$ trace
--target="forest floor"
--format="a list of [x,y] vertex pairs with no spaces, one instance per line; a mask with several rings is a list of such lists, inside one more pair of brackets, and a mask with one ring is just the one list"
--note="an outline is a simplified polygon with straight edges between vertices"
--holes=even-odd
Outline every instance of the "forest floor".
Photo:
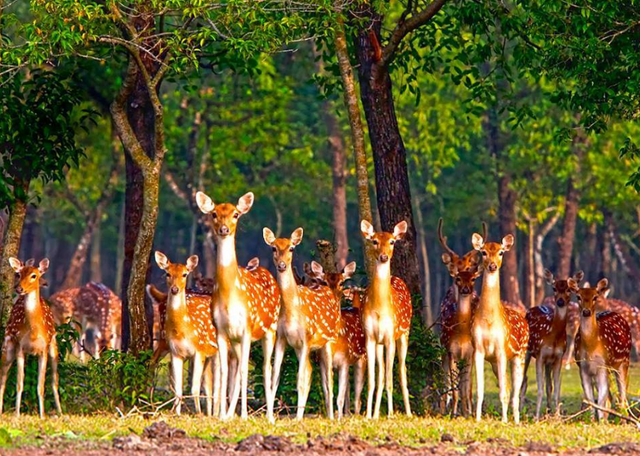
[[[185,415],[178,417],[168,413],[153,417],[136,415],[123,418],[113,414],[67,415],[42,419],[28,415],[18,418],[10,413],[0,417],[0,454],[27,456],[75,454],[99,455],[128,454],[188,454],[192,455],[242,453],[297,453],[341,455],[434,454],[470,454],[499,456],[509,454],[526,455],[563,453],[567,455],[596,454],[640,454],[640,430],[632,425],[612,420],[606,424],[593,424],[586,413],[570,419],[579,408],[581,393],[576,368],[563,375],[564,416],[549,418],[536,423],[531,418],[535,392],[535,374],[531,371],[524,422],[519,425],[501,423],[497,417],[497,393],[494,381],[489,379],[486,410],[489,417],[479,423],[470,419],[434,417],[406,417],[399,414],[394,417],[371,421],[356,416],[333,422],[323,418],[311,417],[300,422],[287,418],[271,424],[261,417],[223,422],[199,416]],[[635,365],[631,372],[630,398],[637,402],[640,397],[640,365]]]

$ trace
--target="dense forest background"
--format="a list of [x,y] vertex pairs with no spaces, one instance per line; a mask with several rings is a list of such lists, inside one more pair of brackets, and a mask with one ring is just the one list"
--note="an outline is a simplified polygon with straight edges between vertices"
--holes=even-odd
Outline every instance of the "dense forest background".
[[[359,268],[358,283],[366,282],[363,243],[358,227],[363,211],[360,147],[364,146],[374,226],[385,228],[407,216],[415,230],[396,261],[396,269],[423,298],[422,317],[428,325],[437,319],[440,301],[452,281],[441,264],[437,224],[442,216],[449,246],[459,253],[471,250],[471,234],[487,222],[492,240],[514,231],[517,245],[502,269],[504,298],[534,306],[550,293],[543,281],[544,267],[564,276],[582,268],[591,283],[606,275],[612,283],[612,296],[637,303],[640,276],[640,197],[635,188],[634,140],[640,132],[633,107],[621,101],[630,88],[603,84],[601,93],[588,92],[591,71],[576,53],[580,48],[595,69],[613,69],[611,61],[626,52],[635,10],[593,1],[573,10],[562,2],[539,2],[507,8],[492,2],[309,2],[292,3],[266,2],[247,9],[241,1],[228,9],[207,9],[207,2],[128,2],[70,1],[8,2],[0,3],[3,42],[1,66],[5,102],[20,93],[27,105],[32,82],[52,74],[72,96],[72,153],[63,159],[59,172],[34,174],[25,197],[19,194],[15,169],[8,165],[23,150],[49,155],[38,119],[8,122],[11,104],[5,104],[2,147],[7,209],[1,213],[5,247],[10,214],[18,199],[28,202],[18,257],[51,258],[47,294],[92,280],[103,282],[126,299],[129,282],[125,268],[143,272],[148,262],[132,263],[136,241],[129,227],[142,216],[143,199],[133,188],[158,172],[157,225],[151,231],[153,246],[179,262],[194,252],[201,257],[200,274],[214,276],[214,247],[207,226],[192,197],[195,190],[203,190],[217,202],[234,202],[248,190],[256,194],[255,206],[240,222],[237,245],[241,264],[256,256],[272,270],[271,254],[260,233],[265,225],[282,237],[302,225],[306,237],[296,255],[297,266],[318,256],[314,241],[327,238],[336,244],[338,264],[355,259]],[[157,125],[163,125],[164,150],[146,151],[157,170],[141,173],[113,108],[120,98],[140,143],[157,147]],[[156,92],[163,117],[155,116],[147,91]],[[160,270],[151,264],[147,281],[162,285]],[[148,90],[140,87],[145,66],[155,85]],[[593,30],[580,36],[578,19],[593,23]],[[571,64],[560,64],[564,44],[571,49]],[[17,147],[17,135],[40,143]],[[365,141],[358,137],[356,116],[366,129]],[[605,15],[597,20],[582,11],[593,8]],[[359,99],[349,98],[349,72]],[[562,37],[549,27],[565,20]],[[128,78],[137,78],[132,92],[124,93]],[[633,64],[614,70],[634,74]],[[20,166],[33,169],[33,155]],[[159,31],[165,18],[174,25]]]

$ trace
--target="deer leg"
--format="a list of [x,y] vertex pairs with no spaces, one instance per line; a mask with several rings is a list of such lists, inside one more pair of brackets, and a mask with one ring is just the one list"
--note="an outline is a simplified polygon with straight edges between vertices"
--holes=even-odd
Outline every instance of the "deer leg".
[[345,410],[345,400],[348,395],[349,379],[349,366],[345,361],[338,367],[338,374],[339,378],[338,381],[339,385],[338,389],[337,406],[337,413],[338,419],[344,418]]
[[[599,369],[596,377],[598,396],[598,402],[597,402],[600,407],[606,408],[609,395],[609,388],[608,369],[603,366]],[[599,410],[597,412],[598,417],[598,421],[602,420],[606,421],[608,414]]]
[[304,416],[304,410],[306,405],[307,393],[307,387],[306,385],[308,376],[307,371],[309,367],[309,350],[306,344],[296,350],[296,352],[299,362],[297,385],[298,394],[297,415],[297,420],[302,420]]
[[354,368],[354,393],[355,397],[354,402],[354,411],[355,415],[360,415],[361,407],[361,396],[364,385],[364,381],[365,367],[366,361],[363,356],[357,362]]
[[[524,372],[523,383],[520,392],[520,400],[521,404],[525,403],[527,388],[528,390],[528,372],[530,361],[531,363],[532,356],[531,352],[527,351],[525,358]],[[537,374],[537,366],[536,368],[536,376]]]
[[535,367],[536,369],[537,395],[536,404],[536,420],[540,420],[541,409],[544,393],[544,365],[542,357],[540,353],[536,359]]
[[522,386],[524,374],[524,356],[516,356],[512,361],[511,369],[512,373],[513,392],[512,403],[514,421],[517,425],[520,421],[520,396],[519,392]]
[[[263,377],[266,401],[269,402],[271,397],[272,365],[272,360],[275,343],[275,337],[276,339],[275,331],[267,331],[262,340],[263,352],[264,357],[263,366]],[[267,404],[267,409],[274,408],[272,404],[270,408]]]
[[327,399],[329,394],[328,388],[327,371],[326,361],[323,350],[321,349],[319,360],[321,384],[325,401],[325,408],[328,414],[329,404]]
[[467,409],[463,412],[466,418],[472,414],[473,406],[472,383],[473,361],[473,356],[466,357],[467,363],[465,367],[465,371],[464,375],[465,381],[465,396],[462,400],[464,401],[463,406]]
[[343,411],[343,415],[351,414],[351,398],[350,400],[351,391],[349,370],[349,366],[348,364],[346,368],[347,370],[345,392]]
[[280,371],[286,346],[286,338],[282,335],[277,335],[276,340],[273,371],[273,376],[271,384],[270,398],[267,402],[267,417],[270,423],[275,421],[274,413],[275,398],[279,384]]
[[552,370],[553,370],[553,380],[554,384],[553,391],[553,413],[559,416],[560,410],[560,400],[562,363],[561,359],[556,359],[554,362]]
[[45,352],[38,356],[38,373],[37,392],[40,418],[44,418],[45,414],[44,406],[45,392],[46,369],[47,367],[47,353]]
[[388,415],[390,418],[393,414],[393,367],[395,355],[395,340],[391,337],[387,347],[386,356],[386,384],[388,407]]
[[[580,365],[580,375],[584,396],[586,400],[592,403],[595,403],[593,387],[592,380],[590,374],[586,371],[587,367],[587,363],[586,361]],[[594,412],[594,418],[597,416]],[[584,367],[581,365],[584,364]]]
[[376,346],[376,363],[378,366],[377,378],[376,391],[376,399],[373,417],[375,419],[379,418],[380,411],[382,398],[383,394],[384,378],[385,371],[384,352],[384,345],[380,344]]
[[367,418],[371,419],[373,415],[373,400],[375,388],[375,375],[376,353],[376,341],[372,338],[368,337],[366,342],[367,362],[368,379],[367,402]]
[[212,413],[212,404],[213,390],[214,386],[213,373],[212,366],[213,362],[212,358],[206,358],[203,367],[203,375],[202,379],[203,387],[205,391],[206,405],[206,415],[211,417]]
[[442,357],[443,370],[445,375],[444,379],[445,385],[445,399],[443,402],[441,399],[441,414],[444,415],[451,409],[453,392],[453,385],[452,387],[453,379],[452,360],[449,352],[445,351]]
[[626,411],[628,407],[627,398],[628,379],[628,375],[629,363],[624,363],[616,370],[614,370],[614,373],[620,397],[620,406],[623,411]]
[[202,378],[206,360],[201,354],[196,352],[191,361],[192,365],[192,375],[191,394],[194,400],[195,410],[197,414],[200,414],[201,412],[200,396],[202,383]]
[[24,369],[24,365],[25,361],[24,354],[21,350],[19,350],[16,357],[17,369],[17,375],[16,398],[16,415],[20,416],[21,401],[24,385],[24,376],[25,374]]
[[552,370],[553,364],[545,364],[545,382],[546,386],[547,406],[547,410],[550,411],[552,410],[553,382],[552,374]]
[[484,397],[484,354],[477,349],[474,354],[474,363],[476,372],[477,392],[476,415],[476,420],[480,421],[482,417],[482,408]]
[[229,359],[229,379],[228,394],[230,399],[229,412],[232,416],[235,412],[240,395],[240,372],[238,363],[240,358],[238,352],[237,353],[238,345],[236,344],[231,344],[231,347]]
[[0,362],[0,414],[4,413],[3,412],[4,396],[9,370],[15,358],[15,346],[13,342],[10,338],[6,338],[2,352],[2,358]]
[[242,395],[241,410],[241,418],[244,419],[248,418],[248,384],[249,366],[251,343],[251,336],[248,331],[243,335],[241,350],[241,362],[239,367],[241,368],[241,391]]
[[211,362],[211,367],[213,371],[213,408],[212,415],[215,417],[222,417],[220,410],[221,404],[221,387],[220,389],[221,377],[220,362],[219,358],[217,354],[212,357]]
[[409,335],[406,333],[398,339],[399,374],[401,390],[402,390],[405,412],[407,416],[411,416],[411,408],[409,398],[406,363],[409,341]]
[[173,382],[173,387],[177,402],[176,401],[175,410],[177,415],[181,415],[181,409],[183,393],[183,366],[184,362],[182,358],[172,354],[171,359],[172,378]]
[[499,390],[499,396],[501,404],[502,418],[502,422],[505,423],[508,421],[508,406],[509,396],[507,382],[507,365],[506,354],[503,352],[498,352],[496,358],[496,365]]
[[328,388],[328,395],[326,399],[328,405],[327,410],[328,415],[329,419],[334,420],[334,406],[333,399],[334,401],[333,372],[333,347],[331,343],[327,343],[323,349],[322,355],[326,358],[325,367],[326,365],[326,373]]
[[220,384],[219,388],[220,396],[220,415],[221,419],[227,419],[227,394],[229,374],[229,367],[228,362],[229,352],[229,348],[227,340],[225,336],[218,332],[217,343],[218,341],[218,361],[220,372]]

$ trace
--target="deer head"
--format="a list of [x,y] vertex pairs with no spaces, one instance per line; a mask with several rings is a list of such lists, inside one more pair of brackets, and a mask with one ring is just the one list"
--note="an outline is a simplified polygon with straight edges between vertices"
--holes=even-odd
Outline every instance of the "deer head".
[[193,255],[187,259],[186,265],[175,263],[171,263],[165,255],[159,251],[155,251],[155,258],[158,265],[166,274],[167,285],[169,290],[172,295],[177,295],[185,291],[188,275],[198,266],[198,255]]
[[236,205],[230,203],[214,204],[211,198],[202,192],[197,192],[196,197],[197,205],[204,214],[211,214],[212,220],[212,230],[215,236],[222,238],[235,235],[238,221],[241,216],[250,211],[254,201],[254,194],[250,192],[241,197]]
[[332,291],[337,300],[342,299],[343,289],[343,284],[352,277],[356,269],[356,263],[352,262],[346,265],[341,272],[329,273],[331,272],[325,272],[320,264],[314,261],[312,261],[310,266],[312,278],[320,281],[328,286]]
[[295,248],[302,241],[303,235],[303,229],[300,227],[293,231],[290,238],[276,238],[274,233],[269,228],[265,227],[263,230],[263,237],[266,244],[272,247],[273,257],[276,268],[279,273],[285,272],[291,265]]
[[605,299],[605,296],[609,288],[607,279],[601,279],[597,284],[595,288],[590,287],[586,288],[580,288],[578,282],[571,278],[567,280],[571,289],[577,296],[578,302],[581,312],[582,317],[589,318],[595,315],[595,310],[601,299]]
[[[452,265],[459,271],[471,270],[477,268],[479,263],[479,257],[478,253],[475,249],[468,252],[464,255],[460,256],[457,254],[448,246],[447,239],[443,234],[443,219],[440,217],[438,227],[438,237],[441,245],[446,252],[442,254],[441,258],[443,262],[448,269]],[[483,239],[486,239],[488,230],[486,223],[482,222],[483,232]]]
[[384,264],[391,260],[396,242],[403,239],[407,231],[408,227],[406,220],[399,222],[394,228],[393,233],[383,232],[376,232],[371,224],[367,220],[362,220],[361,225],[361,231],[364,238],[372,243],[376,256],[376,262]]
[[[547,268],[544,272],[544,277],[547,283],[553,287],[556,306],[560,309],[567,306],[571,301],[571,296],[573,292],[569,284],[569,280],[559,279],[552,274]],[[578,286],[584,277],[583,271],[579,271],[574,275],[572,279]]]
[[501,267],[504,253],[508,251],[513,247],[515,240],[513,235],[509,234],[503,238],[501,243],[489,242],[485,242],[484,238],[477,233],[474,233],[472,237],[472,242],[474,249],[480,252],[482,256],[482,265],[484,270],[491,272],[496,272]]
[[9,260],[10,265],[19,276],[18,280],[15,286],[15,291],[20,295],[26,295],[40,288],[40,277],[49,269],[49,259],[46,258],[41,260],[38,267],[34,267],[34,259],[30,259],[25,263],[14,257],[10,257]]

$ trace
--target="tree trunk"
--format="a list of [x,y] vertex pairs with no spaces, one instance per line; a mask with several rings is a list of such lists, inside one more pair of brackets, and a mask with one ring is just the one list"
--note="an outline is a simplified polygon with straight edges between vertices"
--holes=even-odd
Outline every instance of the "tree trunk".
[[[369,181],[364,133],[359,104],[356,92],[354,73],[349,57],[346,38],[342,21],[338,21],[335,30],[335,48],[343,86],[344,102],[347,109],[352,139],[357,182],[358,207],[360,220],[373,221],[369,191]],[[364,255],[367,274],[371,279],[375,266],[375,256],[371,244],[364,242]]]
[[392,261],[392,272],[405,280],[412,294],[421,294],[419,267],[416,249],[416,233],[411,202],[411,194],[406,159],[406,151],[399,129],[395,111],[390,74],[387,66],[379,65],[381,55],[380,42],[381,18],[374,14],[370,26],[360,31],[355,40],[356,54],[359,65],[360,94],[364,109],[374,157],[377,204],[382,230],[393,231],[394,225],[403,220],[408,223],[408,229],[403,242],[397,244]]
[[99,221],[94,230],[93,238],[91,246],[90,259],[90,279],[92,282],[101,283],[103,282],[101,264],[101,230]]
[[543,246],[545,238],[557,223],[560,216],[559,212],[556,212],[553,216],[544,223],[538,232],[535,237],[534,253],[535,275],[535,303],[540,304],[546,295],[545,290],[543,251]]
[[602,249],[601,254],[601,269],[598,275],[598,279],[604,277],[609,278],[611,273],[611,265],[612,261],[611,254],[611,242],[609,225],[611,222],[611,217],[605,214],[605,225],[602,231],[602,241],[601,245]]
[[10,257],[16,257],[19,255],[22,232],[27,211],[27,201],[30,182],[21,182],[21,192],[14,191],[14,195],[22,192],[22,196],[15,196],[9,211],[9,217],[3,240],[2,257],[2,261],[0,267],[0,324],[3,328],[10,311],[13,301],[14,282],[15,272],[10,265],[8,261]]
[[528,308],[535,306],[535,274],[534,251],[534,235],[535,223],[533,219],[529,217],[528,224],[528,231],[527,236],[525,239],[525,261],[524,265],[525,291],[525,303]]
[[422,305],[422,314],[423,324],[428,328],[433,322],[433,311],[432,304],[430,270],[427,244],[426,235],[424,227],[425,225],[421,206],[418,197],[414,197],[414,203],[416,214],[418,243],[421,262],[422,263],[423,285],[422,294],[423,298]]
[[576,229],[579,204],[579,190],[574,186],[573,178],[569,178],[566,196],[565,207],[565,212],[563,228],[561,236],[558,240],[559,246],[559,256],[557,272],[557,276],[564,279],[568,277],[571,273],[571,262]]
[[123,288],[122,284],[124,267],[125,234],[126,218],[126,204],[123,202],[120,212],[118,231],[118,236],[116,258],[115,292],[119,296],[123,296]]
[[640,283],[640,270],[635,261],[631,256],[628,250],[620,240],[616,230],[615,223],[611,214],[605,216],[608,222],[607,225],[612,246],[618,260],[624,271],[631,280],[636,284]]
[[588,227],[586,236],[585,249],[583,253],[583,257],[580,261],[580,264],[583,265],[583,270],[585,274],[585,279],[588,281],[593,280],[593,276],[597,271],[597,262],[598,258],[597,251],[597,224],[593,221]]
[[336,251],[335,253],[337,266],[338,270],[342,270],[346,264],[349,250],[347,222],[347,206],[346,183],[347,176],[346,167],[346,152],[338,121],[331,109],[330,103],[328,101],[324,103],[324,115],[329,137],[328,138],[332,156],[333,206],[333,220]]
[[85,229],[77,245],[66,273],[65,278],[60,288],[62,290],[78,287],[80,284],[82,277],[83,267],[86,261],[88,251],[92,238],[93,233],[96,226],[97,221],[94,215],[95,211],[86,223]]

